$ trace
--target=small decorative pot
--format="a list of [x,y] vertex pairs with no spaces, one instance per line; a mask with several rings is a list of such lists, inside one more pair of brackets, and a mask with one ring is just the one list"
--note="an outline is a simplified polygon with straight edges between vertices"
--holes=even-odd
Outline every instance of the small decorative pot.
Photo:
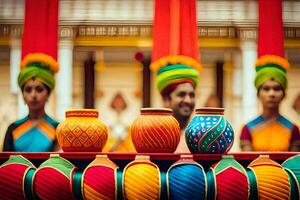
[[270,159],[268,155],[260,155],[257,159],[253,160],[247,167],[247,173],[249,178],[250,184],[250,199],[290,199],[290,185],[288,173],[284,169],[281,165],[274,161]]
[[206,153],[221,154],[226,153],[229,151],[233,144],[234,137],[234,133],[232,128],[228,121],[224,117],[224,108],[200,108],[195,110],[195,115],[191,121],[188,125],[185,132],[186,140],[188,146],[191,153]]
[[210,189],[211,191],[215,191],[215,199],[226,200],[236,199],[241,200],[248,200],[250,188],[246,171],[234,158],[233,155],[223,155],[221,160],[217,163],[213,165],[210,169],[212,175],[215,183],[209,187],[215,187],[214,189]]
[[65,159],[59,156],[59,154],[51,154],[49,159],[42,163],[36,171],[34,175],[33,181],[33,185],[35,192],[40,199],[50,200],[61,199],[74,199],[72,188],[73,177],[76,167],[72,163]]
[[89,152],[94,151],[101,152],[106,142],[108,137],[108,133],[106,125],[98,119],[98,111],[93,109],[79,109],[77,110],[70,110],[66,111],[66,119],[58,125],[56,131],[58,142],[61,148],[66,152],[71,151],[87,151]]
[[141,108],[141,115],[135,120],[131,126],[131,130],[132,140],[136,150],[139,153],[173,153],[176,149],[180,139],[180,129],[178,121],[172,116],[172,110],[164,108]]
[[118,166],[114,163],[105,155],[97,155],[94,161],[87,166],[84,171],[82,175],[82,195],[85,200],[100,199],[117,199],[117,174]]
[[290,178],[289,178],[291,186],[291,198],[289,199],[299,199],[300,197],[300,164],[299,166],[300,160],[300,155],[296,155],[294,156],[289,158],[282,163],[282,165],[286,171],[288,173]]
[[0,166],[0,200],[20,199],[18,200],[25,199],[35,199],[32,186],[33,175],[36,169],[34,165],[27,159],[20,155],[11,155],[7,161]]
[[122,182],[123,194],[124,199],[130,200],[143,199],[160,199],[160,192],[161,184],[160,170],[158,166],[150,161],[150,156],[145,156],[137,155],[134,161],[128,163],[124,169]]
[[181,200],[200,199],[198,200],[206,199],[207,183],[204,169],[200,164],[194,161],[192,155],[182,155],[178,161],[171,165],[167,172],[167,179],[168,199],[177,200],[175,199]]

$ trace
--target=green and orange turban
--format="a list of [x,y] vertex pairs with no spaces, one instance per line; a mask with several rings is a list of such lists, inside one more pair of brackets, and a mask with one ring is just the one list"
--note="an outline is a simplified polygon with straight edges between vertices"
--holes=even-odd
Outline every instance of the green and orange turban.
[[284,36],[282,18],[282,0],[275,0],[271,1],[267,0],[259,0],[259,21],[258,44],[258,58],[256,64],[256,69],[255,86],[258,90],[262,84],[271,79],[275,80],[281,85],[284,90],[287,88],[287,77],[286,73],[289,68],[289,63],[284,57]]
[[35,78],[47,85],[51,90],[54,89],[55,83],[54,74],[59,71],[59,67],[57,61],[57,52],[58,30],[58,0],[46,0],[42,1],[38,0],[26,0],[25,9],[25,14],[24,29],[22,41],[22,55],[21,70],[18,77],[18,84],[21,89],[27,81],[33,78]]
[[196,12],[196,0],[190,0],[183,1],[177,0],[163,0],[165,1],[155,0],[155,8],[153,32],[153,40],[152,57],[151,70],[156,73],[156,84],[160,93],[164,96],[174,90],[178,84],[185,83],[190,83],[195,87],[197,86],[200,74],[199,71],[203,69],[200,64],[198,42]]
[[[33,78],[35,78],[43,83],[48,86],[51,90],[54,89],[55,85],[54,73],[58,71],[58,65],[56,61],[50,56],[43,54],[37,53],[39,54],[28,54],[22,62],[21,66],[21,70],[18,77],[18,84],[21,89],[27,81]],[[28,64],[25,63],[28,62]],[[30,59],[25,59],[28,58]]]

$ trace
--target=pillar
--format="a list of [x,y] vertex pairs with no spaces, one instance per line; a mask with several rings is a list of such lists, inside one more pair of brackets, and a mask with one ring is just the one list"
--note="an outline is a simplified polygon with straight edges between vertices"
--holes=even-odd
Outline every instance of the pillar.
[[258,107],[257,94],[256,89],[254,85],[255,71],[255,64],[257,56],[257,49],[256,40],[252,40],[248,39],[250,40],[245,40],[241,42],[242,58],[242,78],[241,76],[242,84],[242,103],[243,117],[243,121],[246,122],[252,119],[257,115],[258,115]]
[[17,82],[18,75],[20,71],[21,53],[21,40],[20,38],[16,38],[12,37],[10,41],[10,89],[11,93],[17,95],[18,109],[17,107],[18,113],[18,118],[21,118],[27,115],[28,113],[28,109],[23,99],[23,96]]
[[73,53],[73,41],[71,40],[60,40],[59,43],[58,57],[58,61],[60,68],[60,69],[56,76],[56,84],[55,88],[56,94],[56,117],[59,121],[60,120],[64,119],[65,111],[66,110],[71,108],[72,104],[72,75]]

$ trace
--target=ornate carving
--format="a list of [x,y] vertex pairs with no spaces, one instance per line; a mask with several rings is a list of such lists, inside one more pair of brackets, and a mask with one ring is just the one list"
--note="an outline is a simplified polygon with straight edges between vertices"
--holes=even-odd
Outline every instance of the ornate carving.
[[285,38],[293,38],[297,39],[295,38],[300,38],[300,28],[289,27],[285,27],[284,30],[285,34]]
[[1,24],[3,25],[0,24],[0,36],[10,36],[11,34],[11,26],[13,25],[5,25]]
[[59,29],[59,34],[60,38],[73,38],[75,35],[75,33],[72,26],[60,26]]
[[200,38],[211,37],[229,38],[235,38],[236,36],[236,28],[232,27],[198,27],[198,34]]
[[[77,36],[83,36],[96,37],[101,36],[134,37],[151,37],[152,33],[152,25],[138,24],[134,24],[130,25],[90,25],[78,26],[74,25],[66,26],[64,25],[59,27],[59,34],[60,38],[67,38],[71,39]],[[218,27],[220,26],[208,27],[198,26],[198,34],[200,38],[207,38],[214,37],[221,38],[239,38],[243,40],[248,39],[257,39],[257,27]],[[5,36],[20,37],[22,33],[23,25],[19,24],[0,24],[0,36]],[[284,31],[286,38],[293,39],[300,38],[300,28],[296,27],[285,27]]]
[[257,37],[257,28],[241,28],[239,29],[238,29],[237,33],[237,37],[241,39],[241,40],[256,39]]
[[142,25],[100,25],[98,26],[82,26],[78,27],[78,36],[151,36],[152,26]]

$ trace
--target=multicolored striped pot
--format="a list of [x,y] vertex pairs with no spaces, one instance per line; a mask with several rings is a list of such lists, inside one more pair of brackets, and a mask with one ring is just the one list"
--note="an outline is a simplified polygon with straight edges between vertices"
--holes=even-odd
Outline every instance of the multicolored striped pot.
[[215,180],[215,187],[214,191],[216,191],[215,198],[219,200],[229,200],[233,199],[242,200],[247,200],[249,195],[249,191],[250,189],[246,171],[234,158],[232,155],[223,155],[221,160],[210,168],[211,171]]
[[75,166],[67,160],[61,157],[57,154],[51,154],[49,159],[42,163],[34,175],[34,189],[38,197],[42,199],[48,200],[65,199],[65,200],[70,199],[74,199],[72,192],[72,187],[73,175],[75,170]]
[[281,165],[274,161],[270,159],[268,155],[261,155],[249,164],[247,168],[247,172],[249,177],[250,187],[251,199],[281,199],[283,200],[290,199],[290,184],[288,175]]
[[82,175],[82,193],[83,197],[87,200],[98,199],[117,199],[117,174],[118,166],[114,163],[105,155],[97,155],[94,161],[89,164],[84,171]]
[[203,167],[198,163],[194,161],[192,155],[181,155],[181,157],[178,161],[171,165],[167,172],[167,179],[168,195],[169,199],[179,200],[202,199],[206,199],[206,195],[207,185],[205,173]]
[[296,155],[296,156],[291,157],[286,160],[282,163],[282,165],[289,174],[290,176],[290,182],[292,182],[291,186],[292,192],[293,196],[294,194],[294,199],[299,199],[300,197],[300,155]]
[[141,156],[137,155],[135,160],[131,162],[124,168],[122,185],[123,189],[123,197],[128,200],[145,199],[160,199],[160,189],[161,185],[160,170],[157,165],[151,162],[149,156]]
[[76,110],[70,110],[66,111],[66,119],[59,124],[56,130],[57,139],[60,146],[65,152],[83,152],[81,151],[88,152],[101,152],[108,139],[108,131],[106,125],[98,119],[98,111],[93,109],[78,109]]
[[11,155],[7,161],[0,166],[0,200],[23,199],[34,199],[32,184],[33,175],[36,169],[34,165],[27,159],[20,155]]
[[188,146],[191,153],[204,153],[223,154],[229,151],[233,144],[234,137],[234,133],[232,128],[230,124],[224,117],[224,108],[200,108],[195,110],[195,115],[191,121],[188,125],[185,132],[186,140]]
[[131,126],[131,130],[132,140],[136,150],[139,153],[173,153],[176,149],[179,143],[180,137],[180,129],[178,121],[172,116],[172,110],[164,108],[141,108],[141,115],[133,122]]

